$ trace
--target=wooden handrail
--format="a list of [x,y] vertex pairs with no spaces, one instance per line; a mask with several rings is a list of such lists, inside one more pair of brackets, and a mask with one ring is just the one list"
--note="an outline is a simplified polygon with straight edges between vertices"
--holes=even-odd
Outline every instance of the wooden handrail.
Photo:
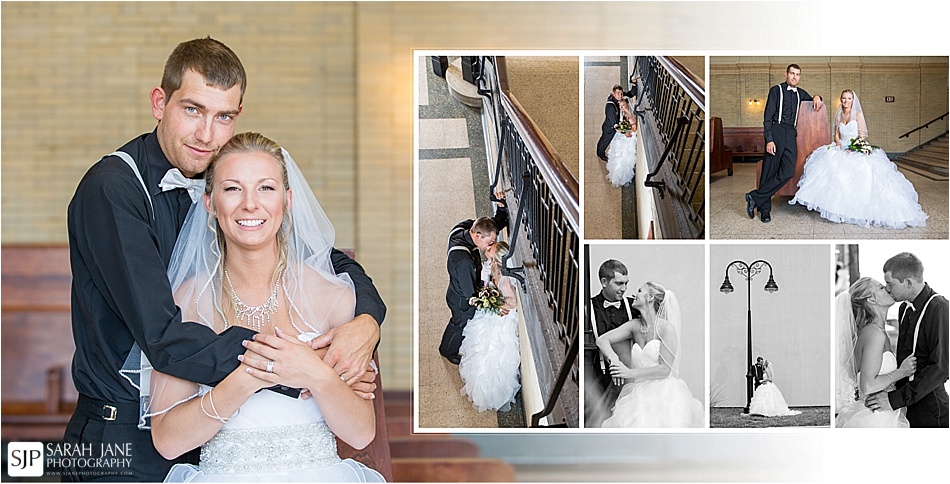
[[501,103],[508,113],[511,121],[529,149],[534,155],[535,162],[539,170],[548,183],[555,198],[568,216],[568,220],[574,229],[579,231],[579,183],[577,179],[565,165],[555,149],[541,132],[539,128],[514,95],[509,90],[505,56],[497,56],[496,61],[499,86],[501,93]]
[[931,124],[944,118],[950,115],[950,112],[943,114],[932,120],[898,137],[899,139],[907,137],[911,134],[919,130],[925,129]]
[[660,64],[664,66],[670,73],[673,78],[683,87],[685,91],[696,104],[705,112],[705,96],[704,81],[698,77],[674,58],[669,56],[659,56],[657,58]]

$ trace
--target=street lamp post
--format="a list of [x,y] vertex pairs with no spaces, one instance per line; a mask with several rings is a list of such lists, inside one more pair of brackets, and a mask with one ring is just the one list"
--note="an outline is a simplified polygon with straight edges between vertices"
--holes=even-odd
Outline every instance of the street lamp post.
[[779,289],[772,275],[772,267],[769,262],[762,260],[757,260],[749,264],[741,260],[737,260],[730,263],[725,270],[725,277],[720,289],[722,293],[727,294],[732,293],[734,289],[729,279],[728,273],[730,268],[735,267],[737,274],[744,277],[747,282],[747,395],[747,402],[743,412],[748,414],[753,391],[753,381],[754,375],[752,370],[753,366],[752,359],[752,326],[751,303],[751,279],[762,271],[763,267],[767,266],[769,270],[769,279],[763,289],[770,293],[775,293]]

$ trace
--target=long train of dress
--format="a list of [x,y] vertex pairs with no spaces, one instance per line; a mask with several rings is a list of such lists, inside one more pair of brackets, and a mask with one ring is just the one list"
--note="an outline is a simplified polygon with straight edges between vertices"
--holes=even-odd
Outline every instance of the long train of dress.
[[[905,409],[873,412],[864,405],[864,394],[860,399],[853,401],[839,412],[835,420],[835,427],[842,428],[909,428],[909,423],[904,415]],[[892,372],[898,368],[896,357],[892,351],[884,351],[882,358],[881,367],[878,373],[880,375]]]
[[464,384],[460,391],[462,395],[468,395],[477,411],[494,410],[507,411],[521,385],[519,378],[521,359],[518,330],[518,311],[512,308],[505,316],[498,315],[486,310],[478,310],[475,315],[467,324],[463,331],[464,338],[459,351],[461,357],[459,372]]
[[770,382],[764,382],[756,389],[750,402],[749,411],[749,415],[776,416],[792,416],[800,414],[802,412],[789,409],[782,393],[774,383]]
[[261,391],[253,395],[241,406],[238,414],[230,419],[214,437],[202,446],[200,466],[177,464],[167,473],[166,482],[385,482],[379,473],[352,459],[342,459],[338,456],[335,436],[324,421],[322,414],[314,399],[296,399],[269,391]]
[[[637,381],[625,384],[616,402],[611,417],[604,421],[602,427],[608,428],[704,428],[704,411],[702,403],[693,397],[685,382],[678,378],[670,376],[662,379]],[[638,344],[631,345],[632,368],[645,368],[659,365],[660,355],[660,339],[655,339],[646,343],[642,349]]]
[[[817,148],[806,160],[803,174],[798,184],[799,188],[790,204],[798,203],[820,213],[821,217],[837,223],[849,223],[866,227],[877,226],[895,229],[924,226],[928,217],[918,204],[918,195],[913,186],[887,157],[883,150],[875,149],[869,154],[848,151],[833,144]],[[839,123],[839,135],[845,144],[857,136],[857,122],[853,120],[847,124]]]
[[621,187],[628,184],[634,178],[636,161],[637,137],[637,133],[633,132],[629,138],[622,133],[616,132],[609,146],[608,159],[606,166],[608,173],[607,178],[614,187]]

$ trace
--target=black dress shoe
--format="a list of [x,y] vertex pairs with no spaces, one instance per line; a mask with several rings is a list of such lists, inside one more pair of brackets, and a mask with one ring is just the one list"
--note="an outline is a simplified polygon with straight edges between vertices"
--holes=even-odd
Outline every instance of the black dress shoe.
[[771,221],[770,214],[766,213],[760,213],[760,220],[764,223],[768,223]]
[[750,219],[754,219],[755,214],[754,213],[756,205],[750,193],[745,193],[745,199],[747,203],[747,213]]
[[446,357],[447,360],[452,363],[456,365],[460,365],[461,357],[458,355],[451,357]]

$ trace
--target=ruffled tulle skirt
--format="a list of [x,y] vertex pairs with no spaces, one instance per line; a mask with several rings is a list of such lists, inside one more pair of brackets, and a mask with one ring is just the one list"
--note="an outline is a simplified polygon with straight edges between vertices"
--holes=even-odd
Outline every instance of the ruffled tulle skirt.
[[669,377],[664,379],[639,381],[625,384],[615,404],[612,416],[603,422],[603,428],[704,428],[704,410],[701,402],[693,397],[685,382],[678,378]]
[[807,158],[803,175],[798,184],[799,188],[790,204],[798,203],[820,213],[821,217],[837,223],[849,223],[867,227],[876,226],[897,229],[924,226],[928,217],[922,210],[918,202],[918,195],[913,186],[887,157],[883,150],[876,149],[869,154],[845,151],[834,145],[819,147]]
[[909,428],[909,423],[904,415],[905,409],[875,412],[869,409],[860,401],[854,401],[840,411],[835,420],[835,427],[840,428]]
[[464,338],[459,351],[461,357],[459,372],[464,384],[461,390],[461,395],[468,395],[477,411],[494,410],[507,411],[520,386],[519,376],[521,360],[518,331],[518,314],[516,310],[512,310],[505,316],[496,315],[487,311],[479,310],[473,318],[468,322],[463,331]]
[[352,459],[345,459],[335,464],[324,466],[308,467],[304,464],[292,470],[282,471],[268,471],[227,474],[204,472],[196,466],[188,464],[177,464],[173,466],[164,482],[386,482],[381,474]]
[[609,146],[608,159],[606,166],[608,173],[607,178],[613,186],[618,187],[624,186],[633,180],[635,174],[637,139],[637,133],[632,133],[630,138],[617,131]]
[[750,402],[749,411],[750,415],[775,416],[792,416],[800,414],[802,412],[789,409],[783,395],[776,385],[772,383],[764,383],[756,389]]

